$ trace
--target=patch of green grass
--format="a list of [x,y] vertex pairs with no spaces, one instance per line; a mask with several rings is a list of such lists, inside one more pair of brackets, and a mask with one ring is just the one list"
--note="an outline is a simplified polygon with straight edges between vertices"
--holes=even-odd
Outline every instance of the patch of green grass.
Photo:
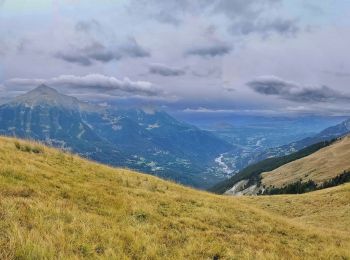
[[32,145],[28,143],[22,144],[20,142],[16,141],[15,140],[14,144],[17,149],[24,152],[33,153],[38,154],[43,153],[43,148],[38,145]]

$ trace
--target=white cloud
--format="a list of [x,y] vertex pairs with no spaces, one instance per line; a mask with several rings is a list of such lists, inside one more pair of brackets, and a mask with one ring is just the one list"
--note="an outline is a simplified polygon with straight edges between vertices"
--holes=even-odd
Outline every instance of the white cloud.
[[112,95],[114,91],[122,92],[126,94],[146,96],[157,96],[162,94],[162,91],[156,88],[152,83],[145,81],[133,81],[128,78],[120,79],[114,77],[110,77],[100,74],[90,74],[85,76],[65,75],[60,76],[47,79],[36,79],[16,78],[10,79],[5,82],[5,86],[9,89],[14,90],[18,89],[23,90],[23,87],[31,87],[36,86],[42,84],[46,84],[49,86],[60,88],[67,88],[71,90],[76,89],[84,89],[87,91],[102,92],[106,92]]

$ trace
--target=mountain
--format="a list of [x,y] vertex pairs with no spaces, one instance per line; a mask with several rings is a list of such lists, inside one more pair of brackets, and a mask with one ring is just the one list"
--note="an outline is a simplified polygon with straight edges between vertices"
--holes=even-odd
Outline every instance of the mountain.
[[[282,193],[294,193],[294,189],[300,189],[295,191],[297,193],[329,186],[329,182],[338,183],[346,182],[350,176],[350,136],[346,136],[330,142],[323,142],[312,145],[299,151],[286,156],[267,159],[249,166],[231,178],[216,185],[209,190],[219,193],[225,193],[231,195],[251,195],[271,193],[273,194]],[[345,181],[339,182],[339,175]]]
[[0,134],[42,141],[48,144],[70,150],[83,156],[94,160],[116,166],[121,166],[143,171],[188,185],[200,188],[206,188],[216,182],[222,180],[226,177],[215,172],[216,165],[215,160],[219,155],[232,149],[232,145],[220,139],[211,133],[178,121],[163,111],[146,111],[138,109],[119,110],[101,107],[82,102],[75,98],[61,94],[55,90],[44,85],[41,85],[35,89],[16,98],[12,101],[0,106]]
[[350,255],[350,220],[348,216],[350,189],[350,184],[302,195],[247,197],[231,197],[219,196],[185,187],[151,176],[124,169],[113,168],[92,162],[70,154],[35,143],[9,138],[0,137],[0,220],[0,259],[237,259],[348,259]]

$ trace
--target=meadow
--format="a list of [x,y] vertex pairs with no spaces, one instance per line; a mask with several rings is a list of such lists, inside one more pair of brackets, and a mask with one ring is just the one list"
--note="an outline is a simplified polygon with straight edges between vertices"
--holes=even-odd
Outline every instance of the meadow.
[[126,169],[117,169],[92,162],[71,154],[32,142],[0,137],[0,259],[78,259],[82,258],[95,259],[350,259],[350,184],[301,195],[266,196],[258,197],[231,197],[221,196],[181,186],[174,183]]

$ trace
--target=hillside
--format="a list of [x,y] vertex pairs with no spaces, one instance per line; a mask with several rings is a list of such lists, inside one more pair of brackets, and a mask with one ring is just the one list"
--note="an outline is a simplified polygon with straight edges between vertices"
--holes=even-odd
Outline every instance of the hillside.
[[262,173],[261,183],[267,187],[273,186],[276,187],[281,187],[287,184],[293,183],[301,179],[306,181],[310,179],[316,183],[320,184],[342,173],[342,172],[350,170],[350,136],[347,136],[329,146],[322,149],[308,156],[284,165],[272,171]]
[[117,169],[90,162],[75,156],[36,144],[2,137],[0,141],[0,228],[0,259],[41,259],[54,258],[69,259],[76,258],[129,259],[297,259],[305,258],[330,259],[345,259],[350,257],[350,234],[348,221],[350,185],[345,185],[332,189],[300,196],[267,196],[256,198],[246,198],[224,197],[190,189],[148,175],[140,174],[124,169]]

